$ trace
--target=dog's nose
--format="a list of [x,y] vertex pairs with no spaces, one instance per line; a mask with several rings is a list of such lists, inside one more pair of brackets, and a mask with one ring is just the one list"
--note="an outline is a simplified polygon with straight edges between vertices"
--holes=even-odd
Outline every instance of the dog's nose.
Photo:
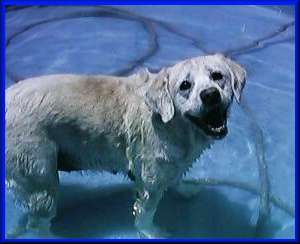
[[220,103],[221,103],[221,97],[220,93],[217,88],[214,87],[210,87],[210,88],[203,90],[200,94],[201,99],[204,105],[208,106],[212,106],[217,105]]

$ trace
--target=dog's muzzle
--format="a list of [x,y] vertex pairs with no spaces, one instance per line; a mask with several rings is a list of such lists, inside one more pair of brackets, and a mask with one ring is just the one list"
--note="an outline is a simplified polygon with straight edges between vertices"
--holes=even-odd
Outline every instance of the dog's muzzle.
[[227,108],[223,108],[219,106],[205,112],[200,115],[202,116],[194,116],[186,113],[186,117],[194,124],[199,128],[207,135],[212,137],[215,139],[220,139],[224,138],[227,134],[228,133],[227,124]]

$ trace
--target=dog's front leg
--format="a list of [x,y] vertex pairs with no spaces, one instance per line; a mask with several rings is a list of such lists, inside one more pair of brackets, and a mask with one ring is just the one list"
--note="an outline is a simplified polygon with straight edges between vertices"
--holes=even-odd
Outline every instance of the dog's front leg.
[[158,190],[159,191],[150,191],[146,189],[139,191],[137,200],[134,204],[133,211],[134,216],[135,214],[135,225],[139,233],[142,238],[159,238],[166,237],[169,235],[164,231],[163,231],[158,227],[153,224],[153,220],[157,207],[158,204],[162,196],[162,191]]
[[168,188],[170,181],[170,175],[166,174],[171,172],[163,168],[159,167],[151,165],[153,167],[144,167],[142,174],[141,181],[137,185],[137,198],[133,208],[133,213],[135,216],[135,225],[141,237],[146,238],[165,238],[169,236],[169,234],[153,224],[153,219],[158,205],[163,195],[164,191]]

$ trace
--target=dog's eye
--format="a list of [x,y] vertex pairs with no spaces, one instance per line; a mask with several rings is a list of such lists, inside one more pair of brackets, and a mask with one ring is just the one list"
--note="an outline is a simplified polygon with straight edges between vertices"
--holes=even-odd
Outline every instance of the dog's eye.
[[212,72],[210,75],[210,76],[213,81],[217,81],[223,79],[223,76],[221,72],[215,71],[217,72]]
[[191,88],[191,83],[189,81],[185,80],[181,83],[180,88],[181,91],[187,90]]

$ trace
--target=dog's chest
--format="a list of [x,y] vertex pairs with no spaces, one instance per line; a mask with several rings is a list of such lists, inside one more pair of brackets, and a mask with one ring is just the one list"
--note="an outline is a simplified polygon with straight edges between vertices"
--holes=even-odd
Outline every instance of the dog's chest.
[[212,145],[212,141],[207,139],[207,138],[200,136],[197,135],[199,134],[190,134],[186,139],[184,146],[183,144],[184,149],[185,147],[183,156],[180,160],[182,165],[182,162],[185,162],[185,167],[186,165],[187,169],[192,166],[192,165],[205,151],[210,149]]

